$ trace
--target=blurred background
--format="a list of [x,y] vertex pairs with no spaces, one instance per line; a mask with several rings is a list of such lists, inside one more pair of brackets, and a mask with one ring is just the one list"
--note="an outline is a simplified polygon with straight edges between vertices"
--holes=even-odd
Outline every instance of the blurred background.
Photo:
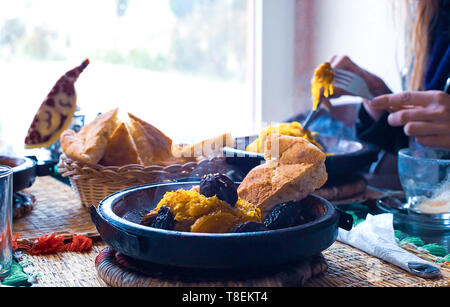
[[[143,0],[42,0],[36,1],[0,1],[0,133],[2,141],[12,146],[16,153],[21,154],[26,133],[34,115],[52,87],[62,74],[89,58],[91,63],[76,82],[79,111],[89,123],[98,113],[117,107],[124,113],[131,112],[156,126],[176,142],[192,142],[228,132],[236,136],[251,135],[270,122],[278,122],[311,108],[310,82],[315,68],[335,54],[348,55],[361,66],[384,78],[393,91],[401,90],[400,77],[403,55],[401,35],[396,31],[395,1],[391,0]],[[353,102],[358,103],[358,99],[343,97],[334,103]]]

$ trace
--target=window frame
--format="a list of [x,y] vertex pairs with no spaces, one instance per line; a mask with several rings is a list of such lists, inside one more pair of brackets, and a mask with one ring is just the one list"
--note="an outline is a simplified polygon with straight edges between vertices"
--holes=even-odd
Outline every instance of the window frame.
[[254,51],[253,59],[254,65],[253,69],[254,77],[254,130],[257,131],[266,123],[273,121],[281,121],[291,116],[295,110],[295,66],[296,12],[297,0],[253,0],[254,22]]

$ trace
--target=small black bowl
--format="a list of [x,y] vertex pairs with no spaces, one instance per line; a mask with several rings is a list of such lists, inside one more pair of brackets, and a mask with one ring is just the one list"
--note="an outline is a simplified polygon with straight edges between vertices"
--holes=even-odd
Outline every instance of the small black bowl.
[[180,267],[201,268],[250,268],[283,264],[293,262],[306,257],[316,255],[334,243],[336,239],[339,225],[348,226],[351,221],[348,217],[338,212],[331,203],[322,198],[312,195],[302,201],[299,205],[306,206],[312,211],[317,218],[312,221],[302,225],[283,229],[258,232],[212,234],[214,233],[195,233],[163,230],[144,226],[139,224],[141,217],[156,205],[166,192],[181,189],[189,189],[194,185],[198,185],[197,181],[154,184],[135,187],[117,192],[103,199],[97,208],[91,206],[91,217],[104,241],[115,250],[133,258],[155,263]]
[[37,176],[46,176],[52,174],[55,166],[58,163],[55,161],[38,161],[34,156],[28,157],[22,157],[8,156],[0,155],[0,165],[6,165],[12,168],[13,172],[13,192],[17,192],[23,189],[31,187],[35,181]]
[[[325,146],[326,150],[333,154],[327,156],[325,162],[329,182],[341,182],[359,172],[363,171],[378,159],[378,150],[374,146],[364,142],[336,136],[315,136],[319,143]],[[223,150],[227,163],[237,166],[246,175],[251,169],[265,161],[263,154],[256,153],[245,151],[246,147],[258,137],[256,136],[235,138],[235,148],[225,147]]]

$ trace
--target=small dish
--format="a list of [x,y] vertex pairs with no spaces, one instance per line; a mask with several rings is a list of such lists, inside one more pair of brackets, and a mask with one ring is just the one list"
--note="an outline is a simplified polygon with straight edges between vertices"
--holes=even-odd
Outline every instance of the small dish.
[[0,155],[0,165],[6,165],[12,167],[13,171],[13,192],[17,192],[24,189],[32,186],[37,176],[46,176],[52,174],[55,166],[57,162],[51,161],[38,161],[33,157],[22,157],[6,156]]
[[395,221],[404,225],[408,228],[418,231],[424,230],[425,231],[446,231],[450,230],[450,213],[436,214],[430,214],[418,213],[408,209],[408,202],[404,192],[392,192],[382,197],[377,200],[377,207],[382,211],[386,213],[393,213]]

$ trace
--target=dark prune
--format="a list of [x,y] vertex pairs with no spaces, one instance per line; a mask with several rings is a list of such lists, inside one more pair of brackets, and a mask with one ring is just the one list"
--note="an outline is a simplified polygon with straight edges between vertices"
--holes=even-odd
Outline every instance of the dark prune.
[[252,232],[266,231],[268,230],[263,223],[253,222],[255,221],[248,221],[250,222],[245,222],[238,225],[234,227],[232,231],[233,233]]
[[164,206],[163,206],[159,208],[158,213],[154,219],[153,219],[149,225],[151,227],[160,229],[171,230],[174,228],[176,222],[173,214],[168,207]]
[[285,228],[299,225],[304,223],[301,214],[301,206],[297,206],[299,205],[295,203],[291,202],[290,203],[286,203],[278,205],[274,208],[272,210],[266,217],[264,221],[264,224],[267,228],[272,230],[277,229]]
[[230,178],[223,174],[210,174],[203,176],[200,182],[200,194],[201,194],[207,197],[212,197],[215,195],[221,200],[226,202],[232,206],[234,206],[238,199],[238,195],[236,186]]
[[150,226],[151,224],[155,219],[157,215],[157,213],[153,213],[153,211],[150,215],[150,213],[147,214],[143,213],[141,214],[142,218],[140,222],[140,224],[146,226]]

